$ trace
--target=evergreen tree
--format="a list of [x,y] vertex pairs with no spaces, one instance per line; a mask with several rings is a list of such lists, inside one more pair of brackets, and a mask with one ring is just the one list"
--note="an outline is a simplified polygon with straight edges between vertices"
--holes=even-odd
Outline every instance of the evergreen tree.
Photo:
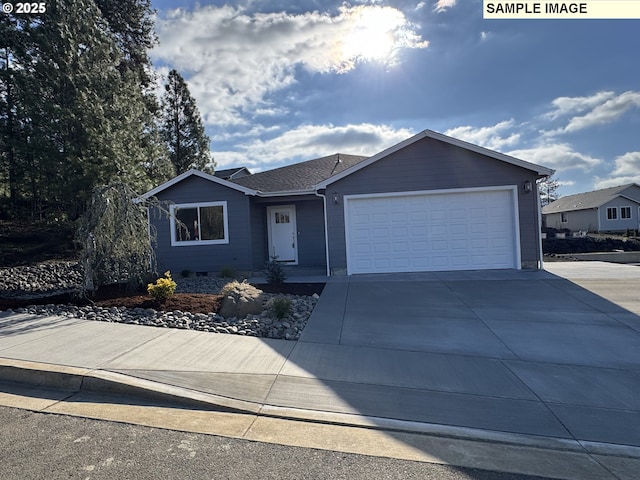
[[108,25],[110,36],[114,39],[121,55],[118,69],[123,75],[127,72],[134,72],[144,88],[150,87],[154,79],[151,73],[151,62],[147,52],[156,45],[158,41],[154,30],[153,13],[150,0],[94,0],[97,6]]
[[[99,1],[109,19],[105,18],[94,0],[52,0],[46,3],[47,12],[40,17],[4,15],[0,17],[0,143],[0,164],[9,196],[30,198],[33,212],[38,211],[43,202],[60,206],[74,217],[81,211],[95,186],[109,183],[117,178],[124,180],[141,192],[175,174],[155,118],[158,104],[150,89],[151,71],[146,49],[155,41],[150,22],[150,9],[147,0],[124,0],[121,8],[113,1]],[[127,17],[127,8],[134,12]]]
[[541,204],[543,207],[551,203],[559,198],[558,190],[560,186],[560,182],[552,175],[538,181],[538,192],[539,190]]
[[195,102],[183,78],[174,68],[169,73],[164,95],[162,99],[161,128],[163,137],[168,146],[170,158],[178,174],[182,173],[190,168],[213,171],[213,161],[209,151],[210,139],[205,133],[201,117]]

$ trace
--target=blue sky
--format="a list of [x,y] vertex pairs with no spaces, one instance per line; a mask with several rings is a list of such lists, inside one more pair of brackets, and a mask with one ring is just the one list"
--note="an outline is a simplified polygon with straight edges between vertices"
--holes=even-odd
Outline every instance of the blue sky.
[[338,2],[315,0],[283,1],[249,0],[237,2],[174,0],[151,0],[157,12],[156,27],[160,43],[151,54],[156,70],[162,75],[175,67],[185,78],[203,116],[218,169],[242,165],[258,171],[335,153],[372,155],[426,128],[556,169],[563,195],[640,180],[640,20],[482,20],[482,0],[415,0]]

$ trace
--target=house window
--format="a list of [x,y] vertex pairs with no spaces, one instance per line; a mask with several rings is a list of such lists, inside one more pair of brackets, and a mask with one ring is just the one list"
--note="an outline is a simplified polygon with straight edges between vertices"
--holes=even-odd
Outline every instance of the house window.
[[607,207],[607,220],[615,220],[618,218],[617,213],[617,207]]
[[621,219],[631,219],[631,207],[627,206],[620,208]]
[[172,205],[170,209],[171,241],[172,246],[224,244],[228,243],[228,231],[227,202],[208,202],[210,203],[187,204]]
[[561,212],[561,223],[567,223],[568,221],[568,216],[566,212]]
[[286,224],[290,223],[289,213],[284,213],[276,212],[275,215],[275,223],[286,223]]

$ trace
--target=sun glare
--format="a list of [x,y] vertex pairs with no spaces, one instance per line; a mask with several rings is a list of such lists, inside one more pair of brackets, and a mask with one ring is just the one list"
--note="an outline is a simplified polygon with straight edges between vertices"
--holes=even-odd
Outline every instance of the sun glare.
[[392,13],[387,9],[377,8],[373,9],[361,9],[354,19],[352,27],[343,42],[343,55],[345,59],[366,60],[371,60],[385,62],[391,62],[394,54],[395,40],[394,32],[403,24],[402,19]]

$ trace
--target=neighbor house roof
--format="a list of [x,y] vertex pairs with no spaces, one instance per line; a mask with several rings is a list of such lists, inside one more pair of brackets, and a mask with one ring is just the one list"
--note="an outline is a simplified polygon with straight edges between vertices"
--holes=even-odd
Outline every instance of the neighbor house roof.
[[285,192],[297,193],[302,192],[312,192],[314,185],[327,179],[365,160],[366,156],[349,155],[337,153],[332,155],[298,163],[234,179],[231,181],[245,187],[266,193]]
[[597,208],[607,203],[611,200],[619,196],[624,196],[622,192],[637,184],[632,183],[589,192],[588,192],[561,197],[542,208],[542,214],[547,214],[588,209]]
[[227,180],[231,180],[237,178],[248,175],[251,175],[251,173],[245,166],[241,167],[232,168],[228,169],[216,170],[215,169],[214,176]]
[[338,173],[327,179],[319,182],[315,186],[316,189],[326,188],[330,184],[355,172],[412,144],[425,138],[429,138],[440,141],[484,155],[501,161],[533,171],[540,177],[546,177],[553,174],[554,170],[535,164],[473,144],[429,130],[425,130],[363,161],[359,162],[355,165]]

